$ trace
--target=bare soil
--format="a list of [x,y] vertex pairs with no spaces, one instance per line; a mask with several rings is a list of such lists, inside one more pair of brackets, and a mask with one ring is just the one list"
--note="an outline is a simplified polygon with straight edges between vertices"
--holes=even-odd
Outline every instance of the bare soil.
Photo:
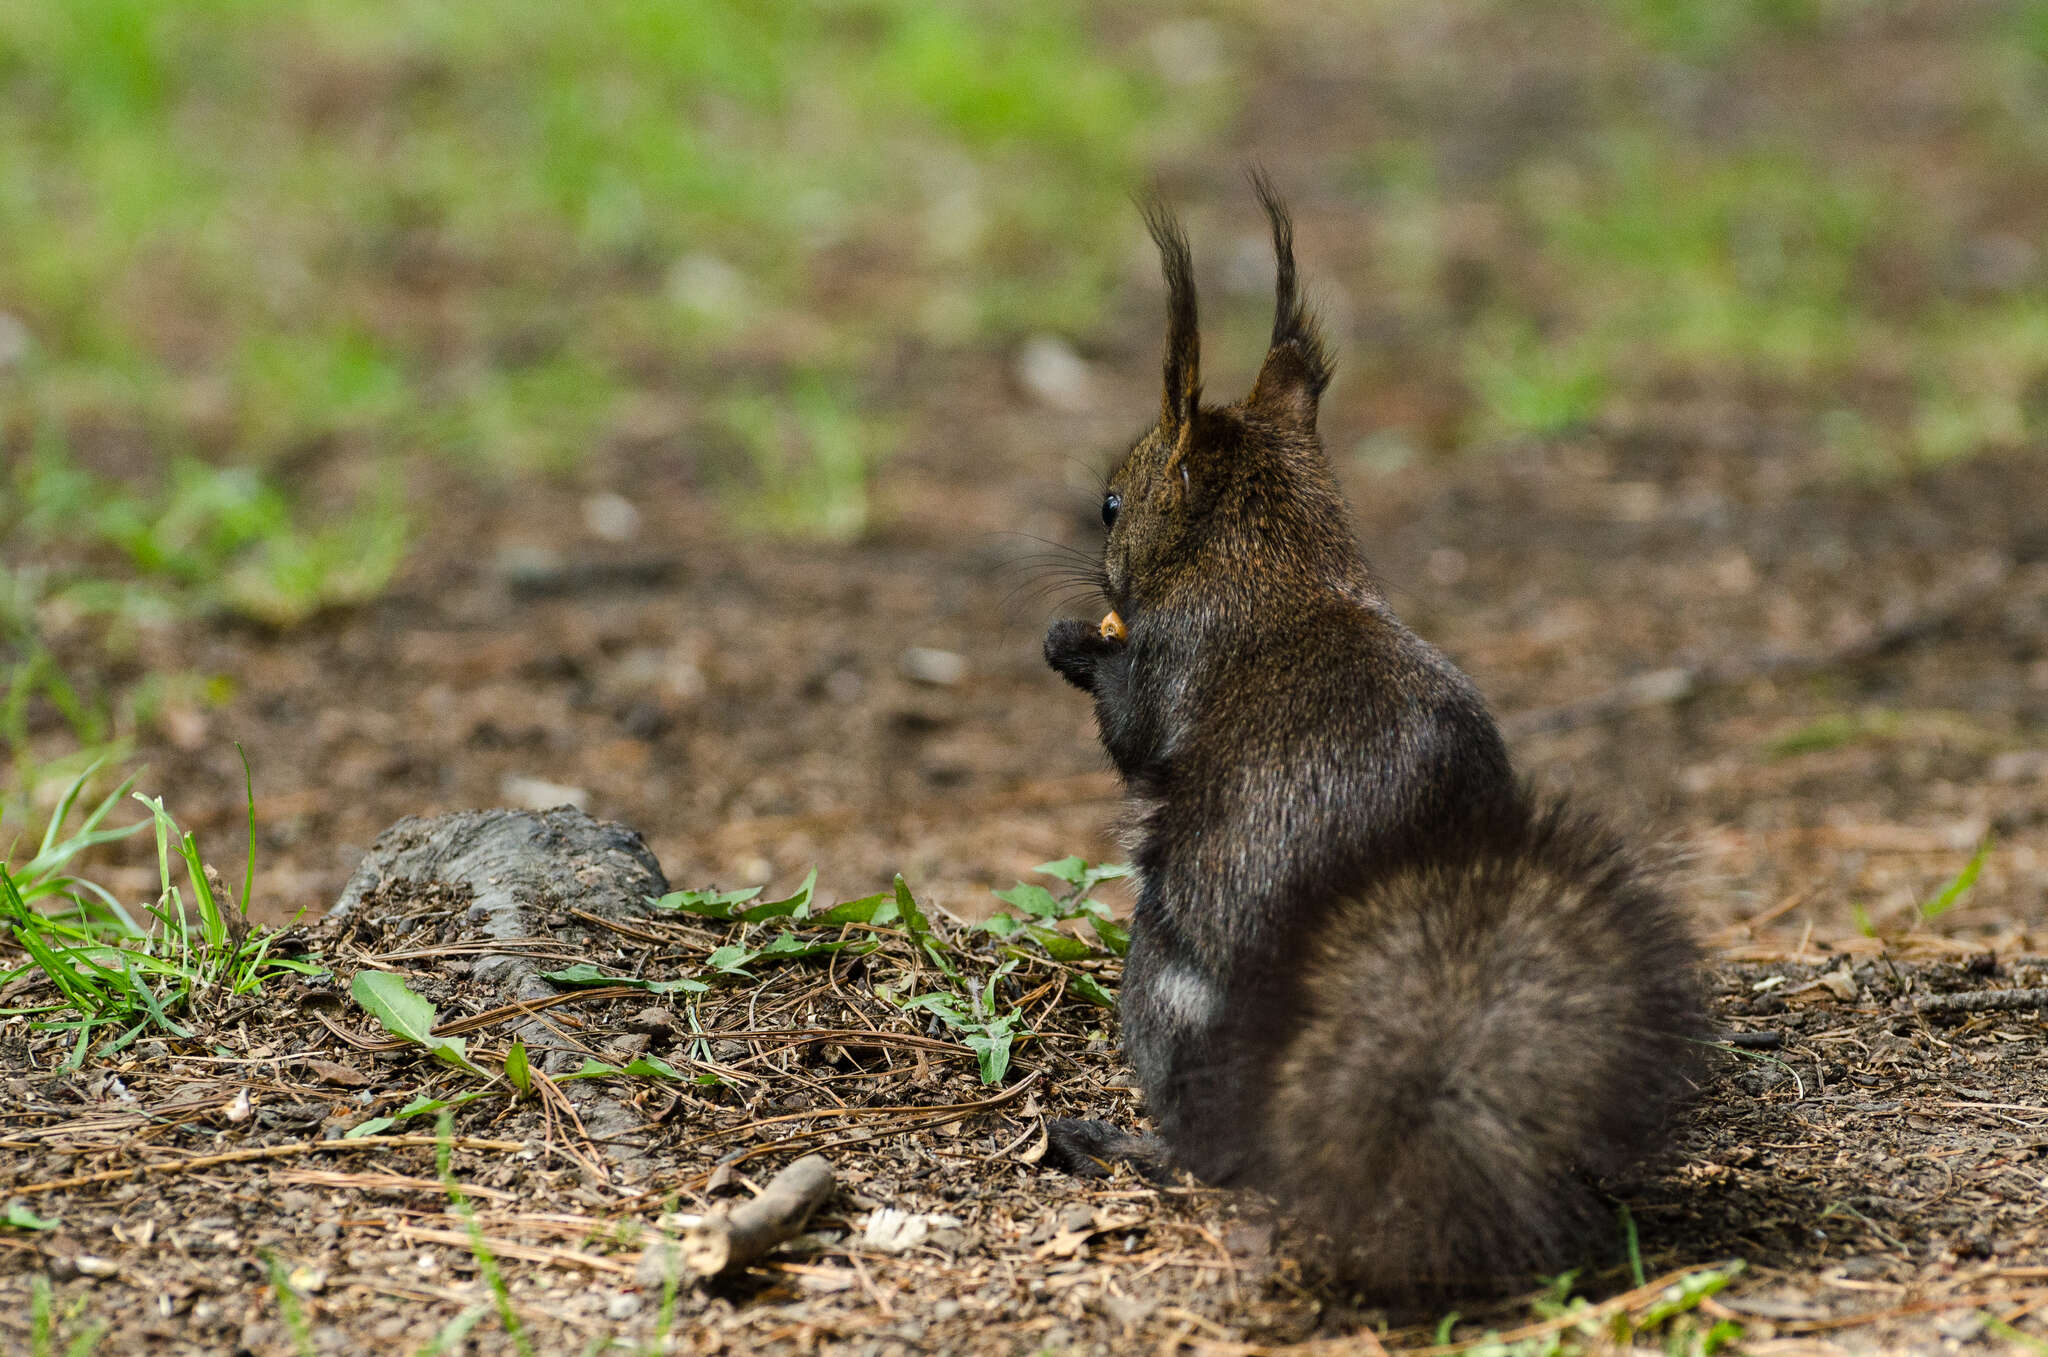
[[[29,1277],[54,1278],[57,1314],[112,1326],[112,1351],[416,1351],[491,1296],[478,1258],[493,1261],[535,1351],[652,1344],[669,1331],[682,1351],[1089,1352],[1433,1349],[1442,1338],[1429,1311],[1375,1308],[1319,1272],[1315,1247],[1247,1199],[1189,1186],[1075,1178],[1038,1164],[1046,1116],[1139,1117],[1098,1010],[1066,996],[1061,967],[1028,963],[1003,982],[1031,1028],[1003,1084],[983,1085],[969,1050],[876,997],[873,984],[928,965],[901,940],[773,968],[700,999],[693,1032],[676,1002],[619,986],[585,990],[534,1015],[470,976],[489,950],[657,981],[699,975],[730,924],[581,918],[595,939],[483,942],[449,891],[387,888],[316,938],[338,974],[202,1013],[200,1043],[143,1042],[112,1067],[53,1076],[62,1039],[38,1039],[9,1054],[3,1194],[61,1225],[4,1239],[0,1331],[26,1350]],[[1976,956],[1964,963],[1901,960],[1727,965],[1714,972],[1724,1027],[1755,1049],[1725,1049],[1666,1158],[1613,1188],[1636,1222],[1642,1266],[1652,1276],[1743,1260],[1737,1283],[1705,1303],[1705,1316],[1744,1324],[1750,1350],[1915,1348],[1976,1338],[1988,1313],[2019,1321],[2048,1300],[2048,1229],[2040,1218],[2048,1082],[2038,1010],[1946,1015],[1938,995],[2002,993],[2048,984],[2048,967]],[[463,1113],[449,1158],[475,1219],[449,1204],[428,1117],[353,1144],[333,1136],[428,1091],[451,1097],[478,1083],[388,1039],[344,999],[343,978],[362,966],[401,970],[478,1053],[501,1054],[506,1028],[535,1015],[552,1034],[535,1058],[661,1059],[696,1083],[618,1081],[539,1099],[488,1098]],[[801,1239],[743,1275],[665,1292],[677,1219],[743,1196],[775,1166],[815,1150],[835,1164],[839,1188]],[[1661,1286],[1632,1287],[1619,1232],[1608,1257],[1591,1259],[1580,1289],[1639,1316]],[[1528,1300],[1466,1299],[1456,1343],[1529,1323]],[[469,1335],[480,1351],[510,1350],[513,1342],[489,1315]],[[887,1209],[916,1218],[907,1248],[892,1245]],[[300,1296],[297,1320],[277,1303],[278,1276]]]
[[[1920,994],[2043,986],[2044,825],[2048,512],[2028,461],[1984,460],[1870,491],[1777,461],[1638,435],[1357,480],[1362,526],[1412,619],[1470,666],[1507,712],[1542,714],[1674,663],[1763,668],[1773,650],[1859,657],[1788,682],[1759,677],[1522,740],[1524,763],[1686,853],[1728,1027],[1782,1032],[1783,1046],[1724,1056],[1668,1160],[1616,1189],[1631,1205],[1649,1273],[1740,1258],[1747,1270],[1709,1305],[1744,1325],[1751,1350],[1925,1350],[1987,1339],[1984,1312],[2029,1329],[2048,1292],[2048,1092],[2041,1012],[1918,1013]],[[585,787],[594,810],[644,829],[676,885],[790,882],[814,861],[838,897],[879,889],[900,869],[931,904],[979,914],[986,889],[1066,851],[1112,857],[1113,794],[1080,703],[1039,667],[1040,604],[1013,599],[1031,550],[998,525],[1083,541],[1078,493],[1036,464],[1057,420],[1010,408],[992,370],[969,428],[1016,428],[1012,464],[911,456],[890,471],[888,494],[949,504],[856,548],[778,548],[726,540],[685,495],[642,494],[654,523],[631,555],[582,538],[575,489],[455,498],[398,595],[304,636],[209,630],[190,661],[235,671],[240,692],[197,750],[154,750],[166,786],[219,789],[200,830],[231,857],[236,803],[221,739],[236,733],[253,751],[269,913],[326,904],[375,832],[402,814],[501,801],[507,774]],[[859,972],[799,965],[729,1022],[750,1036],[716,1056],[759,1079],[709,1096],[649,1086],[626,1166],[537,1110],[464,1111],[454,1166],[540,1351],[653,1334],[662,1289],[638,1267],[663,1209],[696,1210],[843,1125],[782,1116],[825,1105],[940,1109],[879,1116],[876,1136],[831,1150],[844,1183],[808,1247],[725,1286],[681,1289],[675,1323],[688,1351],[1255,1350],[1384,1327],[1389,1348],[1433,1342],[1429,1316],[1362,1309],[1251,1203],[1196,1189],[1082,1182],[1026,1161],[1043,1115],[1140,1116],[1097,1014],[1041,1005],[1006,1088],[981,1087],[967,1052],[887,1042],[821,1059],[807,1028],[873,1027],[936,1040],[863,992]],[[23,1343],[29,1278],[56,1278],[58,1307],[169,1351],[292,1351],[264,1258],[295,1268],[319,1350],[413,1349],[486,1294],[424,1144],[186,1168],[190,1158],[259,1145],[305,1145],[450,1080],[414,1055],[362,1051],[317,1016],[363,1036],[361,1012],[288,985],[215,1018],[234,1056],[145,1042],[112,1067],[56,1075],[57,1042],[7,1042],[6,1195],[62,1226],[0,1238],[0,1327]],[[341,973],[371,961],[406,969],[449,1018],[500,1002],[469,990],[450,901],[391,901],[327,946]],[[546,544],[571,563],[660,561],[649,582],[526,595],[493,553],[504,543]],[[566,1005],[563,1030],[598,1053],[676,1049],[643,998]],[[881,1255],[857,1243],[878,1207],[958,1219],[909,1254]],[[1917,913],[1989,834],[1998,845],[1963,903],[1922,924]],[[945,686],[910,678],[903,652],[915,644],[965,656],[966,675]],[[1802,751],[1772,744],[1838,714],[1876,713],[1844,743]],[[691,953],[620,936],[610,963],[656,976]],[[1513,1330],[1529,1307],[1458,1300],[1466,1324]],[[144,1165],[170,1171],[52,1192],[46,1182]],[[1596,1300],[1632,1290],[1613,1259],[1580,1284]],[[1924,614],[1875,655],[1857,640]],[[467,1341],[508,1349],[493,1317]],[[721,1158],[764,1150],[721,1177]]]

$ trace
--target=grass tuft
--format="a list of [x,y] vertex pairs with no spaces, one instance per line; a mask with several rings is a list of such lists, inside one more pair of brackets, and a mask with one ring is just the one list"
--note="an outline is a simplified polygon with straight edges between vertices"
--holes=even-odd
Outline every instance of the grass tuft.
[[[114,1054],[150,1031],[186,1040],[198,1036],[205,1012],[229,997],[250,993],[280,973],[319,974],[322,969],[309,958],[272,956],[282,932],[251,927],[246,920],[247,888],[239,907],[203,859],[194,835],[180,831],[161,799],[131,792],[132,776],[86,812],[78,829],[63,830],[93,769],[67,787],[33,857],[17,868],[0,857],[0,926],[25,955],[23,964],[0,972],[0,985],[34,974],[47,985],[47,999],[0,1011],[0,1017],[26,1016],[32,1030],[76,1032],[67,1068]],[[155,831],[161,893],[140,911],[150,922],[145,926],[104,887],[72,873],[73,861],[87,849],[146,829]],[[149,808],[149,817],[109,829],[102,824],[125,794]]]

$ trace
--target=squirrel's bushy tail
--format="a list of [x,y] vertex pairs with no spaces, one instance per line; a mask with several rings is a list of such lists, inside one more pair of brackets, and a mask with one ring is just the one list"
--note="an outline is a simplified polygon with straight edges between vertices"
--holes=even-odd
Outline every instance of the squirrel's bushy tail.
[[1696,978],[1697,952],[1681,917],[1658,883],[1597,824],[1554,808],[1461,860],[1397,872],[1345,906],[1328,924],[1299,991],[1306,1009],[1276,1067],[1265,1184],[1294,1216],[1332,1237],[1346,1272],[1373,1286],[1406,1289],[1521,1273],[1572,1263],[1591,1228],[1613,1228],[1590,1178],[1621,1169],[1650,1149],[1674,1102],[1690,1087],[1704,1024]]

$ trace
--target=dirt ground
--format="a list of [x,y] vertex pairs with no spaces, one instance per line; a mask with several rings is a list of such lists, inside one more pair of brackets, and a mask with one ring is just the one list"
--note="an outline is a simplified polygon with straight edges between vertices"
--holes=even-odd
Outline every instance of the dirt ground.
[[[1717,1015],[1730,1038],[1667,1156],[1612,1187],[1635,1223],[1642,1271],[1632,1279],[1620,1239],[1577,1280],[1595,1310],[1560,1320],[1529,1297],[1388,1311],[1321,1273],[1316,1249],[1245,1199],[1184,1185],[1076,1178],[1041,1164],[1045,1117],[1084,1114],[1131,1124],[1139,1113],[1097,1009],[1067,997],[1062,967],[1026,962],[1003,982],[1029,1027],[1003,1083],[982,1084],[971,1051],[875,996],[922,965],[899,932],[880,947],[757,969],[758,982],[718,985],[691,1010],[623,985],[577,990],[536,1015],[568,1061],[660,1059],[688,1081],[616,1081],[527,1101],[495,1095],[464,1110],[447,1153],[467,1206],[449,1205],[429,1120],[406,1122],[357,1142],[332,1137],[425,1093],[454,1098],[478,1083],[384,1038],[331,980],[273,984],[262,997],[202,1006],[198,1043],[141,1042],[110,1067],[53,1076],[64,1039],[44,1036],[10,1049],[0,1136],[10,1153],[0,1193],[58,1226],[0,1238],[0,1330],[12,1350],[28,1350],[30,1278],[52,1278],[60,1338],[107,1325],[107,1351],[258,1352],[448,1350],[513,1351],[491,1302],[494,1269],[533,1349],[719,1352],[1445,1352],[1559,1334],[1599,1348],[1619,1317],[1644,1325],[1672,1279],[1733,1272],[1733,1282],[1646,1340],[1695,1351],[1711,1324],[1737,1324],[1747,1352],[1952,1350],[2027,1329],[2048,1298],[2048,1229],[2040,1215],[2048,1081],[2037,1005],[2048,967],[1972,953],[1968,960],[1728,964],[1715,969]],[[590,961],[644,984],[704,975],[730,924],[659,920],[484,944],[459,892],[387,888],[314,939],[342,976],[367,967],[403,972],[479,1058],[498,1059],[517,1009],[473,975],[481,953],[506,950],[550,966]],[[667,1290],[683,1216],[744,1199],[773,1169],[814,1150],[833,1162],[838,1185],[802,1238],[754,1268],[722,1281]],[[2036,1008],[1949,1011],[1956,1002],[2031,990]]]
[[[2048,501],[2028,460],[1975,460],[1902,486],[1848,487],[1799,453],[1701,428],[1618,432],[1508,456],[1351,478],[1364,535],[1409,617],[1469,666],[1518,730],[1524,765],[1690,855],[1690,895],[1716,952],[1724,1020],[1783,1032],[1783,1047],[1726,1057],[1670,1161],[1629,1191],[1651,1272],[1739,1257],[1747,1270],[1715,1300],[1755,1351],[1931,1350],[2000,1342],[1983,1313],[2018,1324],[2048,1297],[2045,1038],[2038,1009],[1950,1018],[1913,1012],[1912,995],[2048,984],[2034,962],[2047,921]],[[520,776],[582,789],[593,812],[641,828],[676,885],[790,883],[812,862],[839,898],[878,889],[900,869],[930,902],[969,916],[1034,863],[1070,852],[1112,858],[1113,794],[1081,703],[1040,667],[1037,538],[1084,543],[1093,487],[1063,479],[1065,450],[1101,448],[1124,418],[1094,424],[1031,409],[992,363],[941,384],[961,405],[933,424],[975,436],[972,460],[950,439],[912,452],[888,473],[891,527],[875,542],[823,550],[732,541],[668,467],[615,465],[648,517],[632,544],[602,544],[581,530],[587,487],[493,495],[444,487],[442,519],[395,596],[304,636],[205,631],[180,661],[236,674],[238,696],[183,748],[150,751],[163,785],[219,790],[216,809],[183,802],[204,839],[233,856],[236,736],[255,761],[266,915],[324,908],[375,833],[400,815],[511,801]],[[1111,1048],[1077,1037],[1019,1098],[958,1123],[957,1137],[913,1129],[841,1161],[852,1177],[819,1228],[855,1232],[882,1205],[961,1219],[945,1242],[894,1256],[831,1244],[716,1291],[684,1290],[677,1321],[688,1351],[1262,1350],[1388,1323],[1387,1346],[1427,1344],[1434,1327],[1356,1307],[1269,1239],[1255,1208],[1202,1192],[1084,1183],[1017,1161],[1041,1114],[1135,1113]],[[62,1228],[0,1241],[9,1345],[25,1341],[23,1291],[35,1272],[58,1278],[58,1301],[167,1351],[292,1350],[262,1259],[268,1251],[319,1284],[304,1301],[320,1350],[413,1349],[484,1293],[423,1147],[364,1157],[313,1156],[18,1197]],[[7,1195],[72,1175],[247,1145],[317,1139],[324,1124],[418,1090],[421,1066],[339,1045],[288,992],[238,1020],[263,1039],[226,1063],[140,1047],[116,1069],[52,1078],[50,1050],[9,1060]],[[659,1295],[634,1280],[651,1191],[688,1207],[722,1146],[681,1149],[697,1122],[670,1104],[645,1141],[656,1167],[640,1182],[497,1149],[455,1156],[542,1351],[650,1334]],[[1688,664],[1704,679],[1696,696],[1612,714],[1569,705],[1645,674]],[[989,1096],[955,1060],[889,1104],[952,1105]],[[1988,835],[1997,845],[1963,903],[1921,926],[1916,914]],[[1136,331],[1117,362],[1119,409],[1146,408],[1150,339]],[[535,1127],[510,1114],[462,1135],[531,1143]],[[1530,1312],[1466,1305],[1467,1322],[1512,1330]],[[221,1111],[246,1086],[260,1111],[253,1124],[224,1123]],[[961,656],[964,673],[933,675],[913,646]],[[1810,673],[1768,677],[1779,653],[1814,658]],[[1613,1271],[1583,1285],[1595,1300],[1629,1291]],[[641,1004],[580,1014],[600,1034]],[[348,1069],[336,1084],[308,1075],[313,1059]],[[505,1347],[491,1320],[470,1341]]]
[[[1743,1324],[1745,1352],[1996,1350],[2048,1303],[2048,1037],[2039,1008],[1948,1014],[1927,996],[2047,984],[2048,786],[2048,479],[2038,455],[1988,456],[1881,482],[1858,481],[1771,401],[1677,391],[1620,422],[1483,456],[1343,462],[1361,536],[1405,618],[1467,666],[1510,725],[1522,765],[1682,855],[1726,1026],[1765,1043],[1721,1058],[1669,1158],[1625,1185],[1649,1273],[1742,1259],[1745,1269],[1704,1311]],[[1008,354],[900,354],[877,388],[912,433],[877,483],[876,530],[854,546],[749,540],[720,519],[691,460],[624,442],[598,450],[573,482],[503,486],[422,470],[411,494],[426,533],[392,593],[287,635],[219,623],[153,636],[136,663],[230,677],[227,704],[175,714],[143,757],[180,818],[223,861],[239,854],[242,742],[255,769],[260,918],[323,913],[378,832],[405,814],[570,800],[641,831],[676,886],[792,885],[815,863],[833,899],[870,893],[900,871],[926,902],[971,918],[1034,864],[1068,854],[1115,860],[1115,795],[1084,705],[1038,659],[1046,618],[1094,602],[1062,595],[1051,546],[1093,544],[1098,472],[1155,405],[1157,294],[1136,295],[1089,361],[1090,399],[1066,410],[1033,398]],[[842,1184],[808,1249],[725,1286],[678,1295],[683,1351],[1013,1352],[1428,1348],[1435,1323],[1358,1307],[1244,1202],[1192,1189],[1077,1181],[1028,1160],[1043,1115],[1138,1116],[1112,1049],[1060,1008],[1002,1090],[983,1089],[964,1050],[937,1051],[833,970],[795,967],[719,1062],[871,1088],[810,1101],[759,1079],[741,1094],[648,1093],[631,1173],[525,1108],[462,1121],[454,1163],[540,1352],[652,1339],[662,1295],[647,1232],[661,1212],[733,1196],[776,1155],[724,1176],[705,1129],[816,1144],[817,1121],[759,1122],[837,1102],[921,1109],[836,1152]],[[0,1195],[63,1222],[57,1231],[0,1235],[0,1348],[26,1349],[29,1278],[52,1277],[60,1316],[115,1325],[108,1351],[293,1351],[266,1257],[293,1276],[318,1351],[412,1351],[488,1293],[424,1144],[254,1160],[52,1190],[55,1180],[248,1147],[306,1142],[420,1089],[432,1071],[414,1055],[364,1052],[322,1023],[315,993],[289,989],[216,1022],[248,1040],[238,1060],[140,1045],[116,1068],[53,1076],[54,1048],[6,1039]],[[1254,106],[1232,153],[1167,185],[1205,221],[1253,224],[1235,153],[1257,151],[1295,196],[1305,271],[1361,248],[1354,207],[1314,187],[1314,139],[1274,154],[1267,132],[1291,101],[1357,92],[1332,74]],[[1324,422],[1333,449],[1358,447],[1388,402],[1432,397],[1349,368]],[[459,940],[397,905],[332,954],[348,966]],[[888,1025],[907,1038],[815,1069],[795,1030]],[[858,1244],[881,1207],[953,1219],[905,1254]],[[404,959],[448,1016],[489,1006],[452,965]],[[585,1041],[608,1050],[645,1000],[575,1005]],[[1530,1306],[1461,1303],[1454,1341],[1529,1322]],[[1972,891],[1937,919],[1918,914],[1987,839],[1994,846]],[[132,855],[98,875],[146,895],[156,868]],[[1580,1283],[1595,1301],[1633,1293],[1619,1265]],[[1214,390],[1248,375],[1254,353],[1216,353]],[[493,1317],[463,1341],[509,1351]],[[625,967],[653,943],[611,938]],[[622,535],[609,494],[639,511]],[[254,1117],[225,1115],[247,1089]]]

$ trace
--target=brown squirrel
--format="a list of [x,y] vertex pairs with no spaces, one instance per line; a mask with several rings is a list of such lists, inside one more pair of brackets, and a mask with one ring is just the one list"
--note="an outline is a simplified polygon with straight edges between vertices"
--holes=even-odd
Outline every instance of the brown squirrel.
[[1277,253],[1277,303],[1270,350],[1247,398],[1219,408],[1201,402],[1195,286],[1186,235],[1162,206],[1146,210],[1169,290],[1162,412],[1110,475],[1101,511],[1107,530],[1098,582],[1112,610],[1101,622],[1056,621],[1044,641],[1048,664],[1094,698],[1101,739],[1133,803],[1138,890],[1121,1001],[1122,1039],[1159,1132],[1157,1142],[1079,1120],[1054,1126],[1052,1161],[1082,1169],[1107,1157],[1162,1158],[1212,1184],[1256,1187],[1336,1243],[1343,1273],[1378,1291],[1496,1283],[1571,1261],[1607,1215],[1593,1181],[1642,1157],[1691,1083],[1704,1024],[1696,948],[1678,906],[1614,833],[1581,814],[1542,801],[1516,778],[1502,736],[1471,680],[1395,617],[1357,545],[1315,418],[1332,369],[1314,319],[1297,294],[1290,219],[1267,182],[1253,174]]

